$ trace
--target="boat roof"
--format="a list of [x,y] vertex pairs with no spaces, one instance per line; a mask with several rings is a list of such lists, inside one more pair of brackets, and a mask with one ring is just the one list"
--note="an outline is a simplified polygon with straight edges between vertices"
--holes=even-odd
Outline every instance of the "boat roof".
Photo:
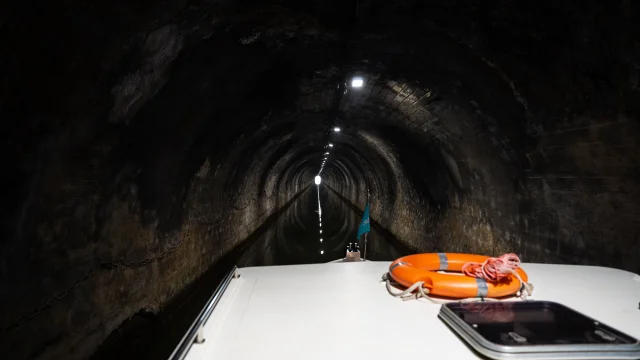
[[[250,267],[237,269],[239,277],[232,280],[204,327],[205,343],[192,345],[185,359],[191,360],[212,359],[276,359],[280,360],[354,358],[387,360],[391,358],[433,358],[476,359],[481,358],[464,344],[438,317],[440,306],[425,299],[405,301],[391,296],[380,281],[381,275],[387,271],[390,262],[363,261],[283,266]],[[532,299],[558,302],[636,338],[640,339],[640,276],[629,272],[605,267],[524,263],[522,267],[535,287]]]

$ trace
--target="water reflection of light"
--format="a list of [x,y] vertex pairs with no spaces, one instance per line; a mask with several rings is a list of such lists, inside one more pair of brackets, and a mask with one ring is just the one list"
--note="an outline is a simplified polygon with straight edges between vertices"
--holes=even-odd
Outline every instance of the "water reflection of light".
[[319,193],[319,185],[317,188],[318,209],[319,220],[321,220],[321,216],[322,212],[321,207]]
[[[319,224],[319,226],[321,229],[322,225],[322,214],[320,198],[319,193],[319,184],[318,182],[317,190],[318,208]],[[322,231],[320,228],[319,232],[321,235],[322,233]],[[322,238],[321,238],[320,239],[321,244],[323,240]],[[323,251],[321,251],[321,254],[323,254]],[[324,162],[323,165],[324,167]]]

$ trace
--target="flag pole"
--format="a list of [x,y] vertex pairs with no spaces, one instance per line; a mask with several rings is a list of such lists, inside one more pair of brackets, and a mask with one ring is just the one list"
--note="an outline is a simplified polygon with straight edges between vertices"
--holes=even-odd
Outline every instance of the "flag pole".
[[[363,259],[366,260],[367,241],[368,240],[367,235],[368,237],[368,232],[364,234],[364,250]],[[369,201],[370,195],[369,188],[367,188],[367,205],[369,205],[370,207]],[[370,225],[370,220],[369,223]]]
[[368,233],[365,233],[364,236],[364,251],[363,260],[366,260],[367,241],[367,237]]

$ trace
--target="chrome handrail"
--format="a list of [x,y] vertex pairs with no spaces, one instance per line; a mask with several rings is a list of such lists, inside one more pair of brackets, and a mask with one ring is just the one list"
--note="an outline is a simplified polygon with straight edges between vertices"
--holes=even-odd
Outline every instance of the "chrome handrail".
[[203,327],[207,321],[233,278],[239,277],[236,274],[237,266],[234,266],[228,274],[224,277],[222,281],[218,286],[189,329],[169,358],[169,360],[183,360],[186,356],[193,343],[200,343],[204,342],[203,332],[202,334]]

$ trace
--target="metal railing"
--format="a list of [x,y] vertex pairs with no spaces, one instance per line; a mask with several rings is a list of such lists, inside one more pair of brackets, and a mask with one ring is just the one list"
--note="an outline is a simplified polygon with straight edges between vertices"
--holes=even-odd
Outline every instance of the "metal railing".
[[223,279],[216,289],[211,297],[201,311],[187,332],[169,358],[169,360],[183,360],[186,356],[193,343],[203,343],[205,339],[203,335],[203,328],[219,301],[229,285],[232,279],[240,276],[236,272],[238,266],[234,266],[228,274]]

